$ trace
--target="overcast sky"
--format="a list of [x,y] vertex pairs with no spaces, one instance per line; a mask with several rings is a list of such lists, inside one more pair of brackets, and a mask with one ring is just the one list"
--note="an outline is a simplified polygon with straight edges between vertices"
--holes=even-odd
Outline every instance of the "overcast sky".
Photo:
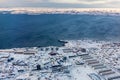
[[8,7],[46,7],[51,8],[49,7],[54,8],[120,8],[120,0],[0,0],[0,6],[1,8]]

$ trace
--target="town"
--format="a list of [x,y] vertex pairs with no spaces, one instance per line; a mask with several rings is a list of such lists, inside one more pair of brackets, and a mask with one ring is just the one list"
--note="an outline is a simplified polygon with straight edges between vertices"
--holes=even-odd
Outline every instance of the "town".
[[44,47],[31,47],[19,48],[5,49],[1,49],[0,52],[0,80],[120,80],[120,42],[105,41],[89,40],[65,40],[65,45],[61,47],[52,46]]

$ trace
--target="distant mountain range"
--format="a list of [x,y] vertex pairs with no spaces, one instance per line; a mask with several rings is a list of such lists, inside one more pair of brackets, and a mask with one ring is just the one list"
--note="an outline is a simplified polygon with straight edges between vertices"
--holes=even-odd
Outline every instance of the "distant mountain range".
[[116,8],[77,8],[65,9],[61,8],[63,9],[55,8],[0,8],[0,12],[6,14],[6,13],[17,14],[85,14],[100,15],[120,15],[120,9]]

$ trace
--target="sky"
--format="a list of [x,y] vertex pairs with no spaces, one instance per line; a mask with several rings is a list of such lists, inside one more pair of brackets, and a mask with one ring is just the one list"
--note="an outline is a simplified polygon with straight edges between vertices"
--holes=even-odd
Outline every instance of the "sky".
[[0,8],[13,7],[38,7],[42,8],[40,7],[53,8],[120,8],[120,0],[0,0]]

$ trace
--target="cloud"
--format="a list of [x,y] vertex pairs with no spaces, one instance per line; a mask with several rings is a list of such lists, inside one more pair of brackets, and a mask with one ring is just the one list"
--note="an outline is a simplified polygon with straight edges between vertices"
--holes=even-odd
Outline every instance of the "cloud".
[[91,4],[104,3],[108,1],[106,0],[26,0],[24,1],[32,2],[37,3],[35,2],[44,3],[63,3],[66,4],[64,3],[69,4],[79,4],[77,3],[82,4]]
[[60,0],[58,1],[54,0],[50,0],[51,2],[58,3],[65,3],[78,4],[97,4],[106,3],[106,0]]
[[101,7],[109,7],[110,8],[115,7],[119,7],[120,9],[120,0],[0,0],[0,7],[55,7],[53,8],[59,7],[63,7],[61,8],[68,6],[66,7],[71,7],[69,8],[74,7],[79,7],[77,8],[85,7],[89,7],[87,8],[92,7],[98,7],[96,8]]

